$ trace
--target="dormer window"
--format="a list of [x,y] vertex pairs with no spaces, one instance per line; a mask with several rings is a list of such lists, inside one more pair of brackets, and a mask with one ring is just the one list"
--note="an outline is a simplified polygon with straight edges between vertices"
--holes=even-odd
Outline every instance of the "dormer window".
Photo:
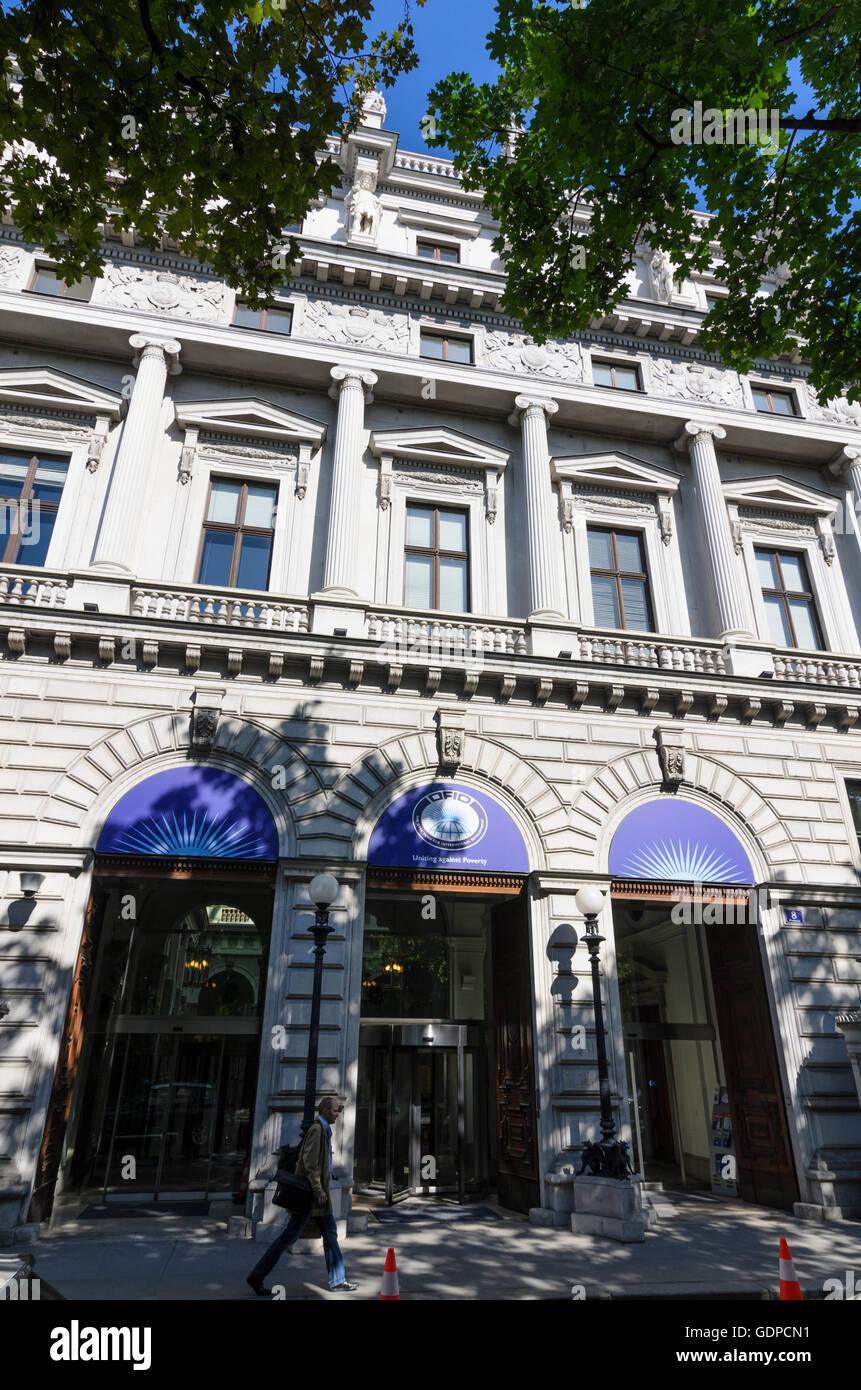
[[772,413],[787,416],[794,416],[798,414],[793,391],[777,390],[764,387],[752,387],[752,394],[756,410],[762,413]]
[[416,254],[420,257],[433,260],[439,262],[458,263],[460,258],[459,250],[456,246],[429,240],[417,240],[416,247]]

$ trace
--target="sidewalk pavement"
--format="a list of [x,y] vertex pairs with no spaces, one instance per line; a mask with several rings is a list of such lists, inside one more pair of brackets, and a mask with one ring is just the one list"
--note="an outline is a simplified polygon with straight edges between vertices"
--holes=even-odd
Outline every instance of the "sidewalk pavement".
[[[283,1257],[266,1283],[284,1286],[286,1299],[378,1299],[387,1247],[396,1250],[401,1298],[419,1300],[509,1300],[572,1299],[572,1287],[581,1285],[586,1299],[765,1299],[778,1297],[780,1236],[787,1237],[804,1297],[822,1299],[824,1280],[836,1278],[843,1284],[852,1270],[861,1286],[861,1222],[818,1225],[744,1203],[672,1195],[677,1215],[659,1223],[641,1244],[624,1245],[599,1237],[575,1235],[569,1230],[535,1227],[516,1214],[505,1213],[496,1221],[379,1224],[371,1215],[367,1234],[347,1236],[342,1245],[348,1277],[360,1286],[354,1294],[329,1294],[321,1242],[306,1253]],[[50,1231],[28,1248],[36,1260],[34,1271],[70,1300],[250,1300],[258,1303],[244,1281],[272,1234],[262,1229],[257,1241],[227,1239],[225,1220],[165,1216],[144,1220],[73,1221]]]

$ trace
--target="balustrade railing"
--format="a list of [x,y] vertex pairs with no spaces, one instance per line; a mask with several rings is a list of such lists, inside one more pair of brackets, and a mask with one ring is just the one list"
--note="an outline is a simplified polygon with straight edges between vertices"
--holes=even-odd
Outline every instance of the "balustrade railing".
[[286,633],[308,631],[308,605],[274,600],[263,594],[223,594],[195,587],[180,588],[140,587],[132,590],[132,614],[137,617],[187,622],[209,626]]

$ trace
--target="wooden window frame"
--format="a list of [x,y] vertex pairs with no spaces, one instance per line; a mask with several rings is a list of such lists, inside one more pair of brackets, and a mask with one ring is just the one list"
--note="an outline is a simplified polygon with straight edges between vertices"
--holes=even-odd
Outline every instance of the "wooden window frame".
[[[416,239],[416,254],[419,258],[432,260],[437,263],[460,264],[460,246],[421,237]],[[454,252],[453,259],[444,260],[438,253],[442,251]],[[435,254],[429,256],[423,255],[423,248],[432,250]]]
[[[610,578],[614,580],[621,624],[619,631],[656,631],[653,600],[650,580],[647,567],[640,572],[620,570],[616,540],[617,535],[634,536],[637,540],[643,564],[647,566],[647,557],[645,551],[645,538],[639,530],[602,524],[586,523],[587,551],[590,532],[601,532],[610,536],[614,569],[595,568],[589,560],[590,583],[594,576]],[[647,613],[649,625],[646,629],[629,628],[626,621],[623,594],[621,584],[622,579],[640,580],[644,583]],[[594,610],[594,588],[593,591],[593,622],[595,617]]]
[[[642,374],[639,364],[635,363],[617,362],[601,359],[595,359],[593,363],[593,384],[600,389],[612,389],[643,392],[643,381]],[[633,371],[637,383],[636,387],[619,386],[616,380],[616,373],[617,367]],[[594,366],[609,367],[612,374],[612,384],[609,388],[603,383],[594,380]]]
[[[431,611],[469,614],[472,610],[472,592],[469,542],[470,538],[470,510],[428,500],[408,499],[405,506],[403,587],[404,603],[406,607],[406,577],[408,556],[431,556],[433,560],[433,583]],[[466,561],[466,603],[463,610],[442,609],[439,602],[440,582],[440,560],[449,558]],[[444,549],[439,546],[439,515],[441,511],[451,512],[464,517],[467,549],[463,552]],[[433,542],[431,547],[410,546],[407,541],[410,507],[433,511]]]
[[[48,264],[35,264],[30,282],[27,288],[29,292],[40,295],[40,297],[66,297],[69,284],[65,278],[61,279],[60,288],[56,293],[49,294],[36,289],[39,274],[46,271],[57,273],[57,266]],[[86,299],[74,298],[72,302],[89,303],[93,291],[95,287],[95,278],[90,276],[82,276],[81,279],[89,279],[91,283],[90,295]]]
[[[449,361],[448,352],[448,341],[455,341],[469,344],[469,363],[455,361],[455,365],[474,365],[474,339],[468,335],[441,333],[431,329],[421,328],[419,340],[420,355],[424,360],[439,361]],[[442,358],[432,358],[421,351],[425,338],[432,338],[440,340],[443,345],[443,351]]]
[[[759,413],[768,413],[776,415],[782,418],[800,418],[796,396],[794,390],[778,388],[773,390],[768,386],[751,383],[751,391],[755,410]],[[775,395],[788,400],[790,404],[791,409],[788,415],[774,410],[772,398]],[[765,395],[768,401],[768,409],[764,410],[758,405],[756,397],[757,393]]]
[[[269,331],[287,336],[292,335],[295,312],[294,304],[288,300],[276,301],[259,311],[260,319],[258,325],[237,324],[236,319],[237,310],[241,307],[250,308],[244,301],[237,300],[234,305],[231,326],[237,326],[241,328],[251,328],[251,331]],[[290,327],[286,335],[282,329],[268,329],[266,325],[266,318],[270,309],[282,312],[289,311],[290,317]]]
[[[823,628],[818,610],[816,596],[811,584],[811,578],[805,551],[783,550],[760,544],[754,544],[754,560],[757,561],[760,554],[767,555],[776,562],[778,575],[782,587],[778,589],[765,588],[759,580],[760,591],[763,599],[776,597],[781,600],[785,617],[793,642],[787,650],[807,651],[811,648],[802,648],[797,645],[795,627],[788,601],[789,598],[806,600],[809,605],[818,646],[811,650],[825,651]],[[788,591],[783,585],[782,567],[780,563],[781,555],[791,555],[799,559],[805,580],[809,588],[803,591]],[[773,639],[769,631],[769,641]]]
[[[0,503],[7,501],[17,503],[38,501],[40,517],[43,512],[50,513],[56,518],[68,478],[68,459],[57,455],[47,455],[32,454],[29,459],[27,472],[18,499],[5,498],[2,492],[2,480],[0,480]],[[33,499],[32,492],[36,472],[40,464],[51,462],[66,463],[67,472],[59,500],[55,503],[41,499]],[[22,543],[20,533],[10,530],[0,554],[0,564],[18,564],[22,562],[16,558],[11,558],[11,553],[14,547],[16,556],[20,551]],[[3,447],[2,453],[16,455],[19,451]],[[20,451],[20,457],[25,458],[28,451]],[[34,568],[44,568],[44,566],[34,566]]]
[[[261,589],[247,592],[262,593],[268,592],[274,550],[275,524],[277,520],[278,490],[277,484],[254,480],[250,481],[226,475],[216,474],[209,477],[203,515],[203,521],[195,571],[197,584],[205,583],[200,577],[207,532],[233,533],[234,541],[228,583],[224,585],[206,585],[213,588],[238,589],[237,579],[241,555],[241,540],[244,535],[267,536],[271,539],[265,586]],[[273,524],[271,528],[263,528],[245,525],[244,520],[247,505],[248,487],[271,487],[275,493]],[[236,484],[241,488],[237,510],[237,521],[231,524],[207,520],[213,486],[222,483]]]

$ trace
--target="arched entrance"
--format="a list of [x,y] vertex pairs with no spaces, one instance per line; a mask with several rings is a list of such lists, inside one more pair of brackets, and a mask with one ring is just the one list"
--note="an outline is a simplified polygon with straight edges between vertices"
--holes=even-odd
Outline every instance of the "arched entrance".
[[42,1219],[49,1212],[58,1170],[64,1200],[77,1207],[123,1201],[207,1200],[238,1191],[250,1151],[278,845],[273,816],[253,788],[232,773],[189,765],[157,773],[128,792],[110,812],[99,836],[92,893],[72,1001],[77,1023],[70,1028],[55,1087],[66,1090],[66,1115],[52,1107],[32,1209]]

